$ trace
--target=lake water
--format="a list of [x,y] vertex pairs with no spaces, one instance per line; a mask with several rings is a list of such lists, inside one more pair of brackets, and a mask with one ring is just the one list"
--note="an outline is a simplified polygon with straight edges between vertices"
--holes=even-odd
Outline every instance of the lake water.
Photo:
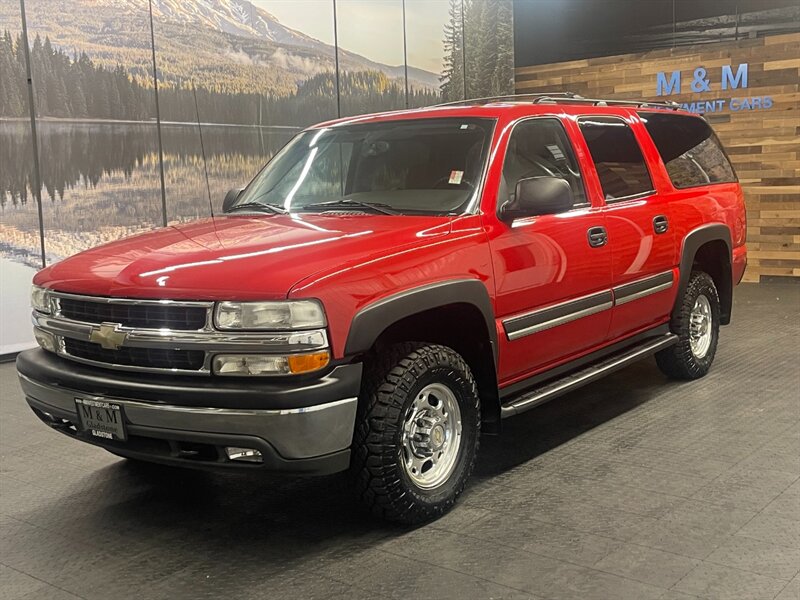
[[[42,205],[47,259],[50,264],[87,248],[162,225],[162,211],[156,125],[152,123],[133,124],[38,121],[42,189]],[[202,125],[205,161],[201,150],[200,135],[197,125],[163,125],[162,130],[164,154],[167,217],[170,222],[206,217],[210,214],[209,193],[211,202],[218,210],[228,189],[246,184],[264,164],[293,134],[288,131],[274,131],[262,128]],[[31,191],[32,157],[30,127],[26,121],[0,121],[0,257],[3,269],[3,326],[0,332],[0,347],[13,347],[19,337],[15,323],[22,322],[28,331],[28,289],[32,273],[41,266],[38,215]],[[24,314],[19,312],[18,305],[24,305]]]
[[[57,260],[101,242],[162,224],[162,214],[156,130],[155,124],[73,123],[40,121],[39,126],[43,215],[46,248],[49,260]],[[204,162],[197,125],[163,125],[167,215],[169,221],[184,220],[207,216],[210,211],[205,168],[208,172],[211,202],[218,208],[228,188],[245,184],[257,171],[289,138],[292,133],[253,128],[204,125],[202,131],[206,158]],[[31,192],[32,167],[29,125],[24,122],[0,122],[0,193],[3,254],[18,254],[13,258],[20,263],[22,255],[39,253],[38,220]]]

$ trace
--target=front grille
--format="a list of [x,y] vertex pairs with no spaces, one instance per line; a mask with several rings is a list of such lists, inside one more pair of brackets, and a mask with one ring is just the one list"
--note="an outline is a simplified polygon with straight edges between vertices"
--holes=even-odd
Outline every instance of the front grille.
[[207,308],[200,306],[185,306],[166,304],[144,304],[112,303],[70,298],[61,298],[59,302],[61,315],[73,320],[91,323],[100,323],[107,322],[118,323],[126,327],[181,330],[199,330],[205,326],[207,317]]
[[203,368],[205,359],[205,352],[201,350],[184,350],[124,347],[116,350],[106,349],[95,343],[69,338],[64,338],[64,350],[66,354],[75,357],[107,364],[156,369],[174,369],[194,371],[198,371]]

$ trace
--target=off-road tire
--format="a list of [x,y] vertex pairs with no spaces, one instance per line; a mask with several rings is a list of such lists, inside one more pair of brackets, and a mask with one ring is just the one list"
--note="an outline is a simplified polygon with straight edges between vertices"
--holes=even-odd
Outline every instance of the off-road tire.
[[[479,443],[480,421],[480,402],[475,381],[468,366],[460,355],[450,348],[440,345],[409,342],[390,346],[372,361],[365,374],[354,436],[351,470],[356,490],[361,500],[375,515],[388,520],[408,524],[417,524],[435,519],[446,513],[454,505],[473,469]],[[454,392],[461,414],[462,431],[460,448],[451,473],[448,479],[433,489],[421,489],[410,479],[402,462],[403,417],[419,391],[431,383],[444,383]]]
[[[657,364],[661,371],[669,377],[682,380],[693,380],[705,376],[713,363],[719,339],[720,315],[720,305],[718,293],[713,280],[706,272],[694,271],[691,275],[683,297],[678,299],[678,309],[671,321],[669,329],[679,337],[677,343],[655,354]],[[699,296],[705,296],[709,302],[711,310],[711,343],[704,356],[696,357],[692,350],[690,336],[690,325],[691,313]]]

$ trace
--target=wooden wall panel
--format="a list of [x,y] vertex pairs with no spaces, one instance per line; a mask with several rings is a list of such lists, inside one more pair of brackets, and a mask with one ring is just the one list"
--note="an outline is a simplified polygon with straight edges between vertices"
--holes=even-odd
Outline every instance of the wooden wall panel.
[[[800,140],[800,33],[727,42],[516,68],[516,93],[568,91],[595,98],[665,100],[684,102],[771,96],[774,105],[769,109],[731,111],[728,105],[723,111],[706,115],[726,147],[744,189],[748,211],[748,234],[749,262],[745,280],[758,282],[762,276],[783,276],[800,278]],[[748,63],[748,88],[721,90],[721,67],[730,64],[734,73],[740,63]],[[682,92],[665,98],[656,96],[658,72],[669,73],[680,69],[682,77]],[[704,67],[710,80],[710,92],[692,93],[690,86],[696,67]]]

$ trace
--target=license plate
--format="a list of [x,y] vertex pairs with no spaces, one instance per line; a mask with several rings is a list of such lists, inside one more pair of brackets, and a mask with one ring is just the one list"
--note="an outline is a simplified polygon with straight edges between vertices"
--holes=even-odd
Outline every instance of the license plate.
[[74,398],[79,418],[80,429],[97,438],[114,441],[127,441],[123,411],[121,405],[111,402],[100,400],[81,398]]

